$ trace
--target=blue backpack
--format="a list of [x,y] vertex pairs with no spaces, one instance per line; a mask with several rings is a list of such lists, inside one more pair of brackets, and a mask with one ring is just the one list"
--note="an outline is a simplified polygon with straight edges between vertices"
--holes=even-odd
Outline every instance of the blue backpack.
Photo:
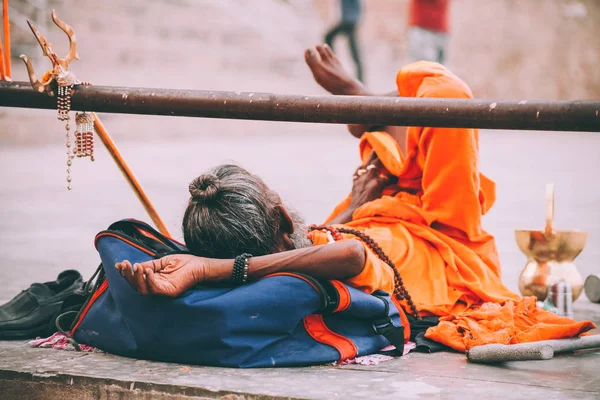
[[340,361],[378,352],[391,344],[395,346],[394,355],[402,355],[404,344],[410,334],[405,317],[386,292],[367,294],[337,281],[321,281],[298,273],[277,273],[245,285],[234,287],[197,286],[176,298],[141,295],[131,288],[113,265],[126,259],[134,263],[186,251],[184,246],[164,236],[145,223],[134,220],[120,220],[96,236],[95,243],[102,262],[92,294],[73,322],[69,333],[76,342],[89,345],[113,354],[140,359],[228,367],[264,367],[303,366]]

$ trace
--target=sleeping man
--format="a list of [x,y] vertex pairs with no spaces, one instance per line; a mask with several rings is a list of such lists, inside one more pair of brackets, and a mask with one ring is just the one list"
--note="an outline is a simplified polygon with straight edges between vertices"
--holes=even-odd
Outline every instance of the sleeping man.
[[[368,293],[383,290],[394,295],[405,312],[414,317],[439,316],[440,324],[427,330],[426,337],[461,351],[475,345],[491,343],[515,343],[577,336],[596,327],[590,321],[578,322],[536,308],[535,298],[522,298],[507,288],[501,281],[499,260],[493,236],[482,229],[481,218],[495,203],[495,185],[479,171],[478,131],[474,129],[417,127],[393,128],[352,125],[348,130],[360,139],[359,148],[362,165],[354,172],[352,191],[333,211],[322,226],[307,227],[260,178],[237,166],[222,164],[190,183],[190,200],[182,222],[186,246],[195,255],[173,255],[132,266],[127,260],[115,266],[136,290],[147,295],[177,296],[201,282],[234,281],[241,284],[275,272],[299,272],[321,279],[337,279]],[[396,77],[398,96],[410,97],[472,98],[471,91],[465,83],[439,63],[417,62],[401,68]],[[305,59],[317,83],[334,95],[372,95],[362,84],[347,73],[327,45],[305,51]]]

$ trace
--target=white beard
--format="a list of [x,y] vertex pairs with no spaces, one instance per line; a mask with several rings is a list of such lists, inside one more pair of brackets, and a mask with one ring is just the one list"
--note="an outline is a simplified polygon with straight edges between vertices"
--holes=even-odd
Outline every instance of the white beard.
[[295,249],[305,248],[309,247],[313,245],[310,239],[307,238],[307,227],[304,220],[300,214],[296,210],[286,207],[286,209],[292,220],[294,229],[294,233],[290,235],[290,239],[293,244]]

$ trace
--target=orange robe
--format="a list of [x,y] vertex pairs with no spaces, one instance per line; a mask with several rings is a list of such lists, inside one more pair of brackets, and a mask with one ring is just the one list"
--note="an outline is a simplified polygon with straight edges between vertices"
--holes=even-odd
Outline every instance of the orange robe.
[[[534,298],[523,299],[502,284],[498,255],[493,237],[482,229],[481,218],[495,202],[495,184],[479,172],[478,130],[474,129],[453,128],[408,127],[405,155],[395,140],[385,132],[365,132],[360,141],[359,148],[363,163],[374,150],[385,168],[398,178],[398,183],[386,188],[382,197],[358,208],[346,226],[363,230],[376,241],[393,261],[415,303],[423,315],[436,315],[442,317],[439,326],[429,329],[425,336],[461,351],[475,344],[496,343],[509,343],[576,336],[595,327],[591,322],[576,322],[535,308]],[[396,76],[399,95],[405,97],[473,98],[467,85],[439,63],[419,62],[403,67]],[[390,277],[381,270],[387,267],[368,252],[368,261],[364,271],[350,283],[365,290],[389,289],[390,284],[381,281]],[[327,222],[349,207],[349,196],[334,209]]]

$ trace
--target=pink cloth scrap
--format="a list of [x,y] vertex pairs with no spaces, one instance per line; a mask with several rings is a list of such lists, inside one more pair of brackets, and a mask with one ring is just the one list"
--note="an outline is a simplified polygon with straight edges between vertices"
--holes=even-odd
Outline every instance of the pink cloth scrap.
[[[72,351],[76,350],[75,346],[73,345],[65,335],[59,332],[57,332],[51,336],[47,338],[38,338],[27,343],[33,347],[46,348],[51,348]],[[89,352],[102,352],[102,351],[93,347],[83,344],[79,344],[80,351]]]
[[[374,365],[394,359],[395,357],[390,356],[383,354],[369,354],[371,355],[362,356],[340,362],[334,362],[333,365],[347,365],[351,364],[368,365]],[[404,346],[403,356],[407,354],[412,350],[416,348],[416,344],[413,342],[407,342]],[[382,352],[388,352],[393,350],[396,348],[392,345],[390,345],[380,350]]]

